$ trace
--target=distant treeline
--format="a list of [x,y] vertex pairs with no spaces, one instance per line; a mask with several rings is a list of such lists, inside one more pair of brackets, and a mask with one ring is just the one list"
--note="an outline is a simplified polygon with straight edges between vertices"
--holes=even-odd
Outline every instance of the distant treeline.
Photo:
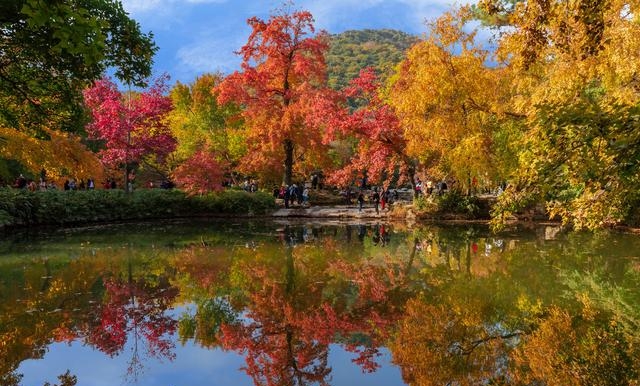
[[374,67],[380,76],[385,77],[392,73],[392,69],[405,58],[406,51],[418,41],[418,37],[401,31],[386,29],[376,30],[367,29],[363,30],[352,30],[331,36],[329,52],[326,57],[327,61],[329,86],[334,89],[341,89],[359,74],[360,70],[367,67]]

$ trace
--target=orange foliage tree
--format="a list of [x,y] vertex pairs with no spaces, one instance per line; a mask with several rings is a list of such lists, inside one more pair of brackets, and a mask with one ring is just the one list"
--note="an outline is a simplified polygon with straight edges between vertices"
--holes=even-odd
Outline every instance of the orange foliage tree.
[[311,14],[307,11],[281,12],[264,21],[254,16],[247,21],[252,30],[247,42],[239,51],[243,59],[241,71],[236,71],[225,79],[219,87],[218,101],[222,104],[233,101],[245,107],[241,113],[247,127],[247,153],[242,162],[241,168],[247,172],[257,172],[264,176],[275,177],[274,172],[284,172],[284,183],[291,184],[294,165],[306,163],[311,166],[327,153],[322,150],[322,136],[320,130],[306,124],[306,117],[318,95],[326,91],[326,68],[324,54],[328,48],[324,33],[312,36],[315,31]]

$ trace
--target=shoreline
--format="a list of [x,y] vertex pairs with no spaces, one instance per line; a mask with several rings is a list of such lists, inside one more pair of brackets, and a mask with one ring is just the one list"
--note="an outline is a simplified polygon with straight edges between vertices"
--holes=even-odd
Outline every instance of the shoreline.
[[[375,208],[369,204],[359,210],[358,205],[329,205],[285,208],[281,207],[264,214],[203,213],[196,215],[127,219],[112,221],[82,221],[64,224],[25,224],[10,226],[0,225],[0,232],[10,232],[14,230],[65,229],[106,226],[122,224],[143,223],[157,221],[182,221],[192,219],[207,220],[205,219],[226,220],[234,219],[243,220],[249,220],[270,219],[276,222],[291,222],[298,223],[306,221],[317,223],[327,223],[342,224],[354,222],[372,224],[383,222],[387,223],[424,224],[477,224],[488,225],[491,220],[486,218],[476,219],[471,219],[458,215],[445,213],[434,216],[424,216],[416,215],[412,210],[410,205],[402,206],[403,210],[380,210],[376,213]],[[528,225],[543,226],[562,226],[561,222],[557,221],[537,219],[515,219],[508,222],[508,226]],[[640,235],[640,229],[623,225],[618,225],[607,229],[619,232]]]

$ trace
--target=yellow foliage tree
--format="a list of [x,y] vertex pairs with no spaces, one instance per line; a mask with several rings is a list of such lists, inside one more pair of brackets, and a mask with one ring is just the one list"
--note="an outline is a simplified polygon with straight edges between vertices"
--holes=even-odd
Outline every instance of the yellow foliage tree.
[[[512,108],[526,117],[527,132],[520,145],[519,164],[512,178],[512,187],[500,198],[496,213],[503,214],[518,210],[533,202],[545,201],[551,216],[557,215],[577,228],[595,228],[618,223],[635,215],[640,201],[636,188],[640,182],[640,124],[637,118],[640,108],[640,2],[620,0],[601,1],[597,0],[553,1],[530,0],[517,2],[506,19],[512,27],[501,34],[496,57],[508,62],[511,73]],[[505,9],[503,0],[483,1],[484,8],[489,14]]]
[[0,143],[0,156],[6,159],[16,160],[35,175],[43,169],[47,172],[47,179],[59,182],[65,178],[71,177],[80,178],[92,178],[97,181],[103,180],[105,173],[105,169],[93,152],[86,148],[78,136],[68,133],[46,129],[42,131],[49,135],[49,139],[39,139],[22,132],[6,128],[0,128],[0,138],[4,138]]
[[178,146],[172,155],[176,163],[180,163],[191,157],[198,151],[212,152],[219,162],[236,165],[240,157],[245,153],[244,132],[240,120],[233,118],[240,109],[232,103],[217,104],[218,93],[214,90],[222,81],[222,74],[204,74],[196,79],[192,84],[186,85],[179,82],[173,87],[170,94],[174,107],[169,116],[171,131],[178,141]]
[[465,32],[465,26],[472,16],[470,8],[464,7],[456,12],[447,13],[429,25],[429,31],[425,40],[417,44],[408,52],[406,60],[399,65],[397,73],[391,80],[388,92],[390,104],[396,108],[404,126],[410,153],[419,159],[429,174],[438,177],[453,177],[467,187],[474,176],[496,180],[503,179],[505,173],[500,167],[500,153],[496,148],[501,119],[508,116],[522,118],[506,110],[509,88],[504,83],[509,74],[500,67],[487,67],[490,52],[477,44],[476,31]]

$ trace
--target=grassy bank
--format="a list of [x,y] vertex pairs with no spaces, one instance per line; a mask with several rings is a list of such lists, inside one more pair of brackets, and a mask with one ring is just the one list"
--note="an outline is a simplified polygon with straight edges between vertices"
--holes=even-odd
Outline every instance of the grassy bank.
[[6,188],[0,190],[0,226],[9,227],[32,225],[67,225],[87,223],[186,217],[225,215],[258,215],[267,213],[276,207],[272,198],[269,194],[230,190],[203,196],[188,196],[179,190],[141,190],[128,194],[120,190],[73,191],[56,191],[34,192]]

